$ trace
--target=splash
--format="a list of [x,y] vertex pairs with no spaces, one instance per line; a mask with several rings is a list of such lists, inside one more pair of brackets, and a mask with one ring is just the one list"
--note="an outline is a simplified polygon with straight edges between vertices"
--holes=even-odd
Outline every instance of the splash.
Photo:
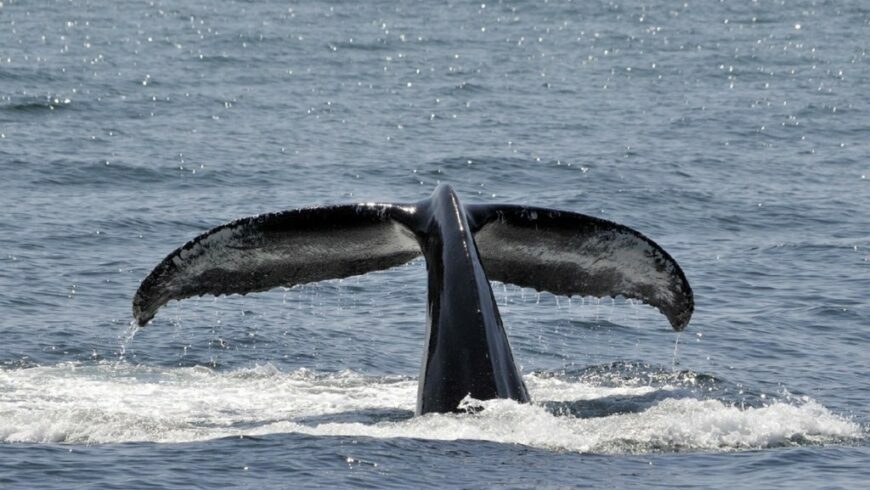
[[859,424],[833,413],[815,401],[776,401],[766,405],[747,408],[714,399],[698,399],[687,394],[686,387],[678,384],[645,385],[631,382],[605,385],[544,374],[529,374],[525,378],[536,404],[518,404],[510,400],[466,401],[470,406],[485,408],[477,413],[413,416],[417,381],[407,377],[367,377],[354,372],[316,373],[304,369],[285,373],[269,364],[222,373],[205,367],[163,368],[132,366],[122,362],[91,365],[72,364],[0,371],[0,442],[18,442],[91,444],[145,441],[166,443],[195,441],[234,436],[294,432],[320,436],[361,436],[377,438],[470,439],[525,445],[555,451],[618,453],[696,451],[729,451],[793,445],[854,441],[865,437]]

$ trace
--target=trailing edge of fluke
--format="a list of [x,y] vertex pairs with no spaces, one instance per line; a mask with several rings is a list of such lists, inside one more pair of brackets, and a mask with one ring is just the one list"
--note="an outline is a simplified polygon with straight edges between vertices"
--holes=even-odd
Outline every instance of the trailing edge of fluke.
[[524,206],[489,204],[463,205],[449,185],[439,185],[429,198],[415,203],[401,204],[367,203],[298,209],[244,218],[216,227],[172,252],[144,279],[133,300],[133,315],[140,326],[146,324],[167,301],[202,295],[241,294],[361,274],[400,265],[422,255],[427,260],[428,296],[426,343],[418,391],[417,413],[456,411],[466,395],[476,399],[509,398],[526,403],[530,398],[513,358],[489,281],[495,280],[563,295],[618,296],[640,300],[659,309],[678,332],[687,325],[694,309],[693,294],[686,277],[674,259],[657,244],[631,228],[605,220],[571,212]]

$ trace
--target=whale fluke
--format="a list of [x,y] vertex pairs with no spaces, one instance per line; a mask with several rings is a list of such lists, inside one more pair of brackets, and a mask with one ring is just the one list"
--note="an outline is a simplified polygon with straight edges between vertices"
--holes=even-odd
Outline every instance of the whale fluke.
[[669,320],[674,330],[682,331],[693,313],[693,293],[682,270],[666,251],[639,232],[620,224],[582,214],[543,208],[508,205],[467,205],[466,209],[483,265],[490,279],[557,294],[605,297],[621,296],[642,301],[659,309]]
[[358,204],[300,209],[243,218],[220,226],[198,236],[167,256],[143,281],[133,300],[133,314],[139,325],[145,325],[155,314],[160,307],[169,301],[204,295],[243,294],[329,279],[348,277],[400,265],[420,255],[420,249],[412,233],[396,219],[407,221],[415,207],[386,204]]
[[412,204],[368,203],[293,210],[239,219],[208,231],[169,254],[143,281],[133,299],[133,315],[140,326],[146,324],[167,301],[202,295],[240,294],[329,279],[341,278],[400,265],[420,255],[425,256],[428,279],[428,296],[426,342],[418,390],[417,413],[456,411],[466,395],[481,400],[504,397],[527,403],[529,396],[514,359],[490,284],[491,279],[566,295],[621,296],[638,299],[659,309],[677,332],[685,327],[693,312],[693,294],[686,277],[674,259],[658,245],[640,233],[625,226],[573,212],[511,205],[463,205],[449,186],[440,184],[429,198]]

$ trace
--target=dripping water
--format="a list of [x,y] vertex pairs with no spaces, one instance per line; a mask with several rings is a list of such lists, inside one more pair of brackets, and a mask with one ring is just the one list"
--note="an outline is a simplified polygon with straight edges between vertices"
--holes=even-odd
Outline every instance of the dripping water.
[[677,332],[675,340],[672,362],[672,371],[676,371],[676,367],[681,363],[679,363],[678,354],[679,343],[682,333],[683,332]]
[[133,339],[135,335],[140,329],[140,327],[135,319],[132,319],[129,323],[126,329],[123,334],[119,337],[120,343],[119,360],[123,361],[125,358],[128,346],[131,344]]

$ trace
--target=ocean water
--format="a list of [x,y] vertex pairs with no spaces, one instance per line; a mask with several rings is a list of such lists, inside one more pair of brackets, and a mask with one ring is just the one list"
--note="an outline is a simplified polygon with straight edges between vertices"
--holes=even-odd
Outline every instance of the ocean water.
[[[870,478],[870,59],[870,7],[863,1],[575,2],[245,2],[0,1],[0,488],[378,487],[798,487],[865,488]],[[313,204],[423,199],[442,181],[452,185],[464,201],[531,204],[586,213],[628,225],[654,239],[678,260],[695,290],[696,312],[686,331],[677,336],[656,309],[622,299],[564,298],[495,282],[494,291],[534,404],[486,400],[480,413],[413,416],[423,344],[426,294],[425,264],[419,260],[388,271],[240,297],[200,298],[171,303],[144,329],[131,329],[131,299],[142,278],[170,251],[203,231],[237,217]]]

